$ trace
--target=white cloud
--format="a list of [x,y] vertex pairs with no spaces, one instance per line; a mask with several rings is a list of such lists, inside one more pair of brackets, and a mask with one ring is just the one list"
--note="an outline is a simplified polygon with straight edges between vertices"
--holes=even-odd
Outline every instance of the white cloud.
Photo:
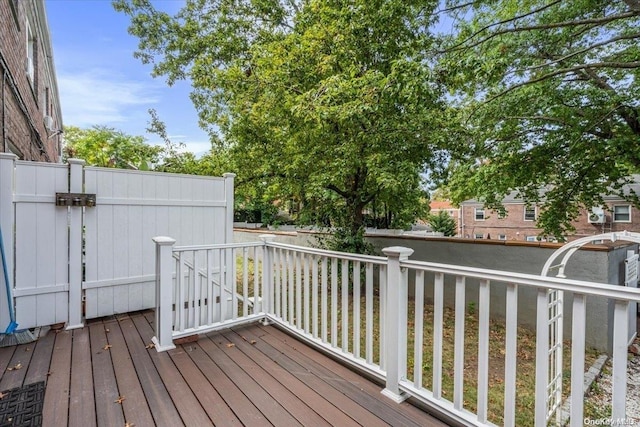
[[77,74],[60,73],[57,78],[60,92],[64,123],[71,125],[82,127],[97,125],[116,125],[139,119],[145,116],[148,108],[159,101],[158,91],[156,86],[122,78],[101,70],[94,70]]

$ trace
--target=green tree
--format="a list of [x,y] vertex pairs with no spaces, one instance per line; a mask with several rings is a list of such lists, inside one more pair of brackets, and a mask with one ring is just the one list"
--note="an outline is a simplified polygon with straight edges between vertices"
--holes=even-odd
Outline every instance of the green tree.
[[523,2],[512,0],[476,1],[450,0],[445,10],[455,22],[455,36],[449,39],[439,63],[439,74],[450,86],[453,93],[452,101],[463,108],[457,122],[463,125],[453,133],[448,185],[454,202],[472,198],[484,201],[487,207],[498,209],[503,196],[514,190],[529,203],[542,206],[539,221],[545,232],[559,238],[572,229],[571,223],[582,209],[602,205],[602,194],[617,194],[640,206],[637,194],[622,194],[622,187],[640,168],[640,5],[636,0],[598,1],[560,1],[538,0]]
[[152,63],[154,76],[165,76],[170,84],[179,79],[190,79],[194,89],[192,97],[202,123],[213,132],[219,129],[237,170],[239,187],[246,185],[260,186],[260,192],[269,200],[296,200],[304,217],[313,218],[308,209],[318,209],[329,216],[332,224],[343,227],[354,237],[363,228],[365,208],[375,199],[404,215],[420,202],[423,195],[420,174],[434,158],[440,140],[438,134],[447,113],[425,56],[433,41],[426,29],[431,25],[436,1],[399,0],[387,1],[233,1],[229,0],[189,1],[175,17],[159,11],[146,0],[118,0],[115,8],[131,16],[130,32],[141,40],[136,54],[143,62]]
[[455,236],[457,233],[457,224],[454,218],[445,211],[439,211],[438,214],[428,214],[427,221],[434,232],[442,232],[446,236]]
[[87,129],[83,129],[72,126],[65,126],[64,131],[65,141],[64,158],[79,158],[85,160],[89,165],[118,168],[147,170],[160,159],[163,148],[146,144],[144,138],[140,136],[132,136],[116,129],[104,126],[97,126]]

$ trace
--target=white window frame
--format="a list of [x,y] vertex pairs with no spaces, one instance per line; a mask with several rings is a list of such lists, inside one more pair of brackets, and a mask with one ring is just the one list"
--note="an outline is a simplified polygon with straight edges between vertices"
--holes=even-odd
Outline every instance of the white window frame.
[[[484,221],[486,218],[485,213],[485,209],[483,208],[474,208],[474,217],[475,221]],[[481,218],[479,218],[479,213],[481,213]]]
[[[535,221],[537,217],[537,209],[535,206],[529,207],[525,207],[523,215],[523,220],[528,222]],[[527,211],[531,212],[529,211],[533,210],[533,219],[528,219],[527,216]]]
[[[613,215],[612,213],[613,222],[624,223],[628,223],[632,222],[631,215],[631,205],[614,205],[612,209]],[[619,219],[617,219],[617,215],[616,208],[621,208],[623,207],[627,208],[627,211],[625,215],[629,218],[623,220]]]
[[484,235],[481,233],[475,233],[474,235],[474,239],[478,239],[479,240],[484,239]]
[[507,240],[507,238],[506,234],[499,234],[498,236],[498,240],[505,241]]
[[537,236],[526,236],[525,239],[528,242],[537,242],[538,240]]
[[35,45],[36,41],[35,36],[32,31],[28,20],[25,20],[25,24],[26,32],[25,30],[26,40],[26,57],[25,70],[29,81],[33,89],[35,86],[35,54],[36,50]]

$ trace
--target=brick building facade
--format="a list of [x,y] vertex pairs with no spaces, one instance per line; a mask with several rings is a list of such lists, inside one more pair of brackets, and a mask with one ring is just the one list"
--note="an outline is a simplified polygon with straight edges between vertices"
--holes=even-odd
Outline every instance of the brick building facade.
[[[486,239],[532,241],[537,241],[542,230],[536,227],[539,212],[539,208],[535,206],[527,207],[523,201],[508,195],[503,202],[507,215],[502,217],[497,212],[482,208],[482,203],[472,200],[466,201],[461,204],[460,211],[461,219],[458,223],[460,237],[476,239]],[[573,224],[575,232],[567,236],[567,240],[574,240],[578,238],[610,232],[626,231],[640,232],[640,209],[616,196],[604,196],[605,206],[584,210]],[[636,183],[625,186],[625,191],[640,194],[640,175],[634,177]]]
[[444,211],[453,218],[458,225],[460,222],[459,217],[460,209],[454,206],[451,202],[447,201],[438,200],[430,201],[430,213],[437,216],[440,212]]
[[44,0],[0,0],[0,70],[2,77],[0,92],[0,119],[2,126],[0,137],[0,152],[14,152],[20,159],[37,161],[54,162],[60,161],[62,118],[49,31],[45,9]]

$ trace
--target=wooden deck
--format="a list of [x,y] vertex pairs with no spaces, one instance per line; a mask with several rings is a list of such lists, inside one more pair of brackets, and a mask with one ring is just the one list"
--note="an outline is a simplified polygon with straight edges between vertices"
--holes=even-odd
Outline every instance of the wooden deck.
[[277,426],[311,425],[358,426],[441,426],[445,425],[407,402],[396,404],[380,394],[380,387],[275,328],[254,325],[200,337],[198,342],[181,345],[169,352],[158,353],[151,346],[153,313],[145,312],[90,322],[85,328],[72,331],[51,331],[34,343],[0,349],[0,390],[6,390],[40,381],[47,381],[42,421],[45,426],[198,426],[216,425]]

